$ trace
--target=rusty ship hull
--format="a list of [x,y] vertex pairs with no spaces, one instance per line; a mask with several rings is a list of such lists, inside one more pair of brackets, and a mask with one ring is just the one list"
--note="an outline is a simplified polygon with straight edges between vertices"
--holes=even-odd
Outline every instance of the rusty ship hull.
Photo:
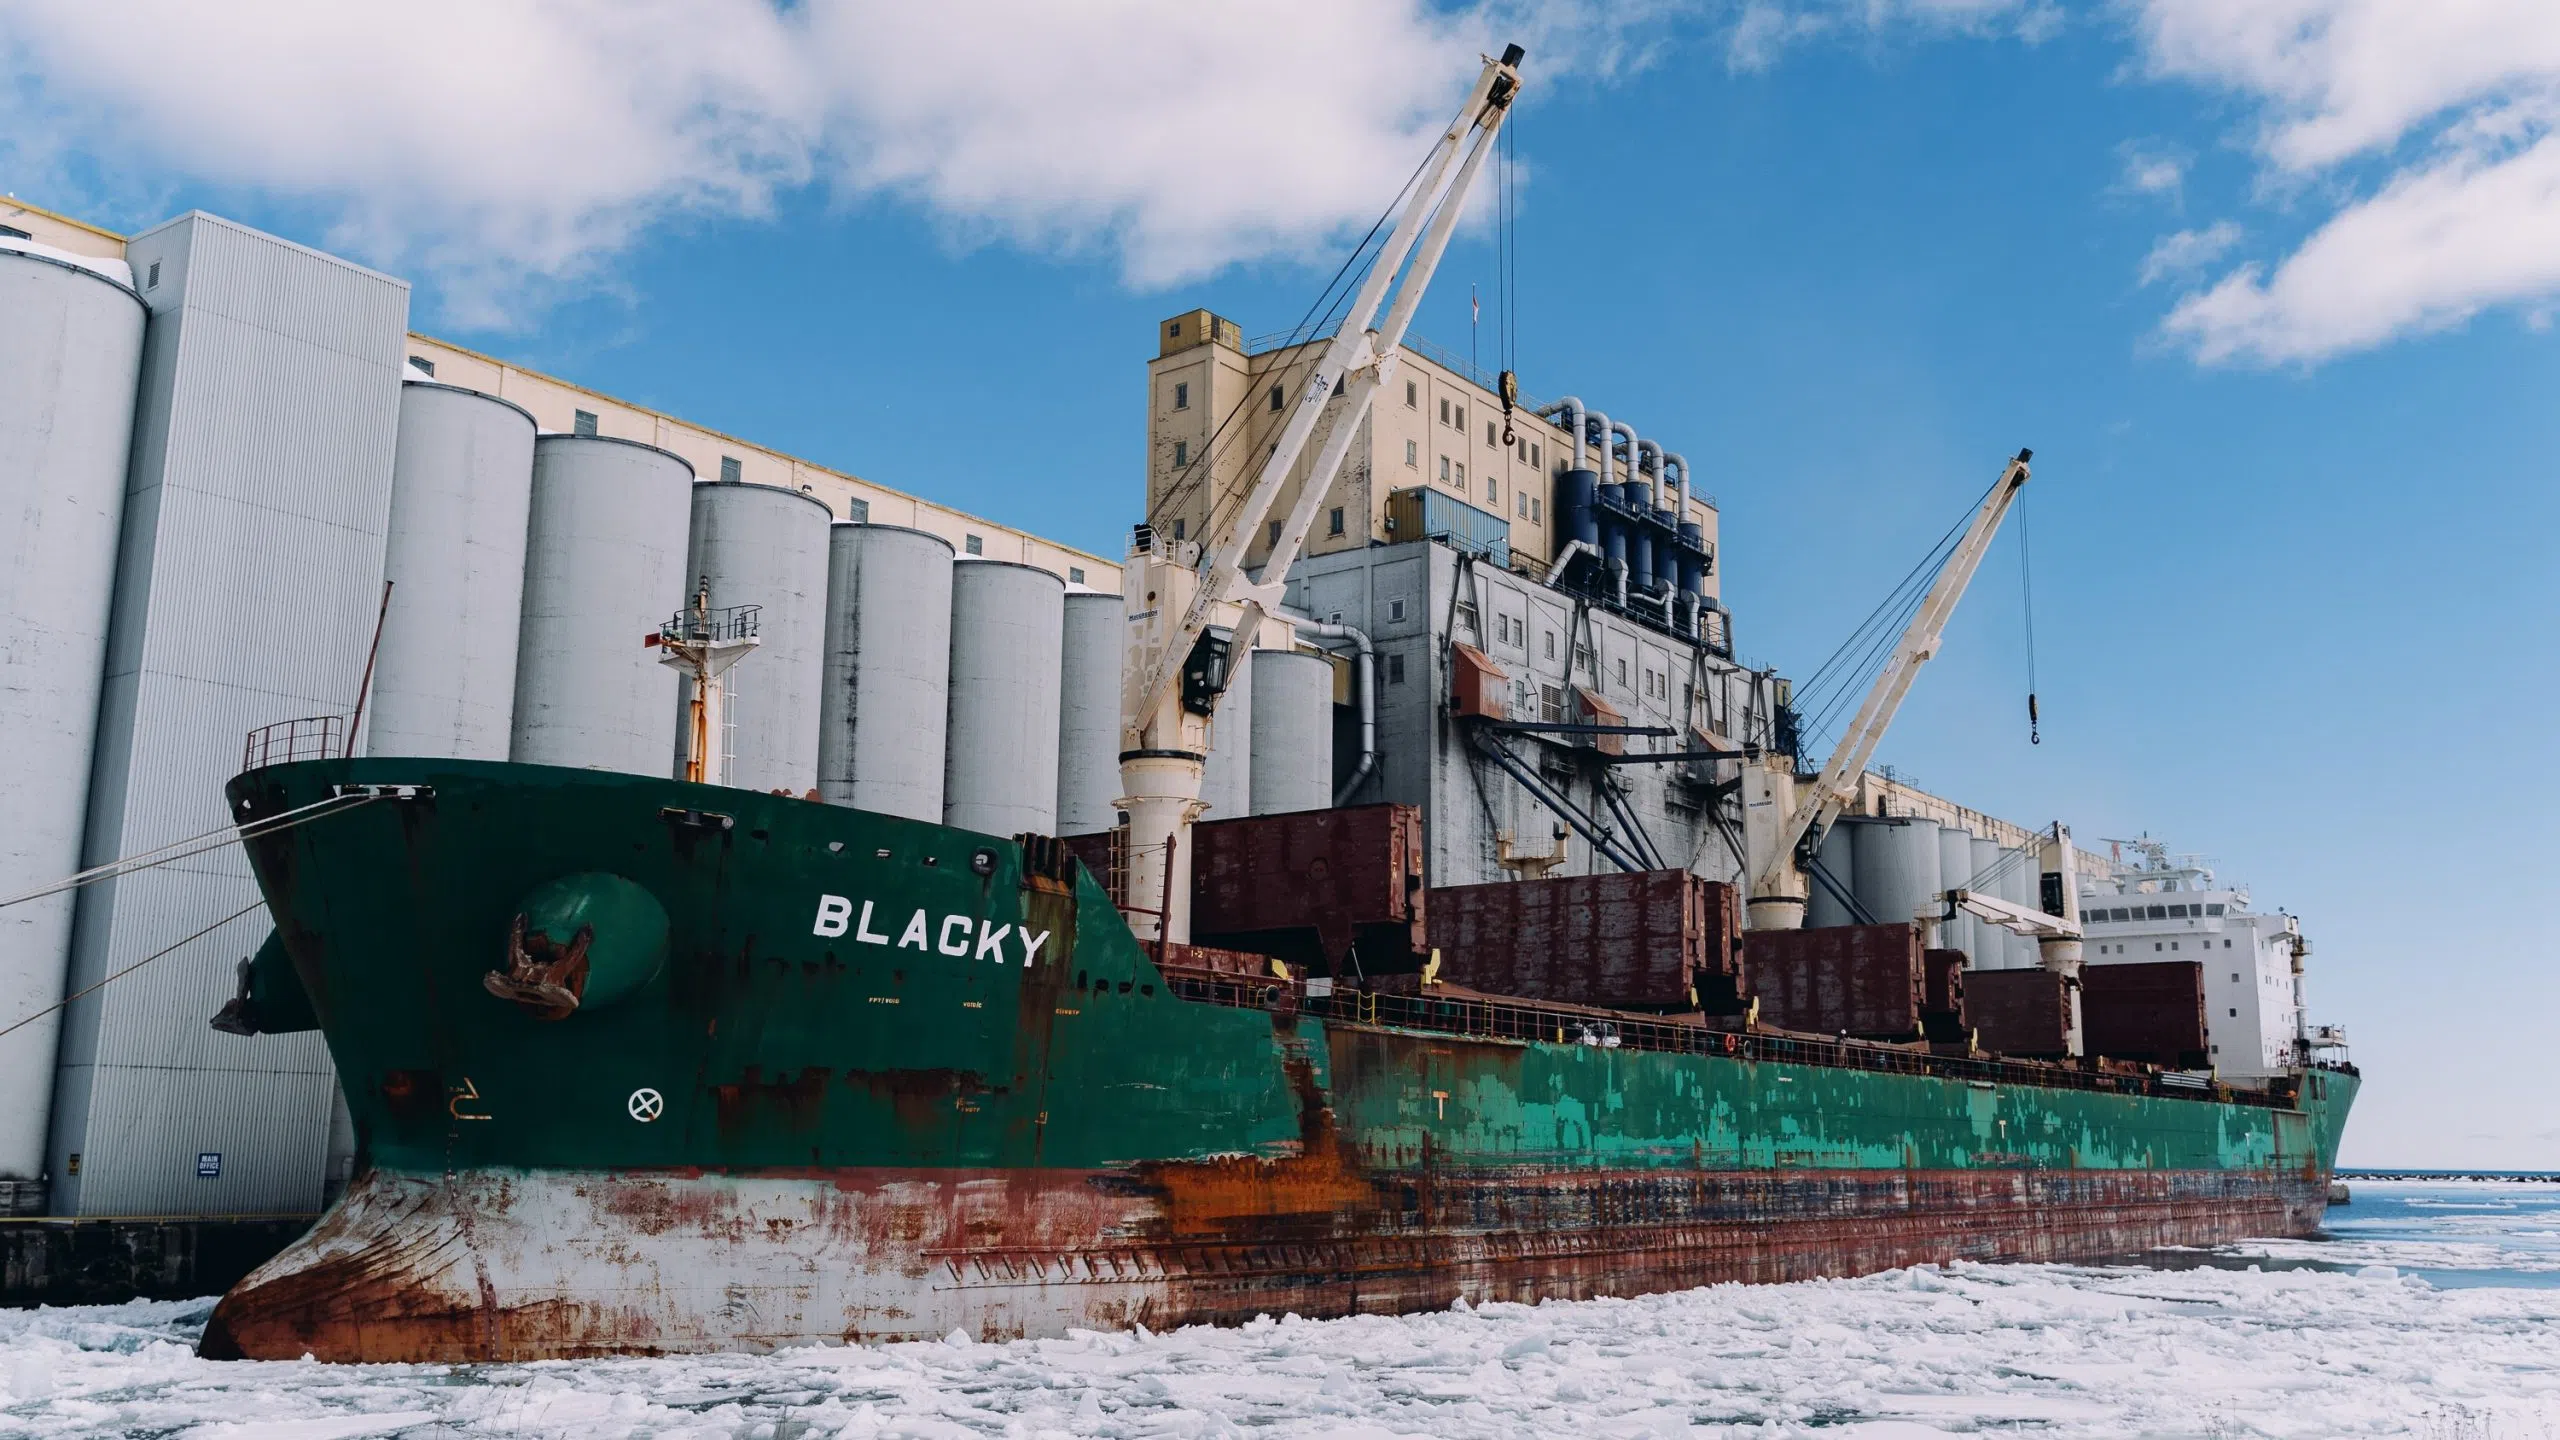
[[[1157,967],[1083,869],[1057,849],[773,796],[543,767],[384,759],[275,766],[232,782],[244,820],[352,792],[381,798],[251,842],[252,861],[348,1093],[365,1169],[318,1227],[224,1297],[206,1331],[206,1354],[357,1361],[504,1360],[969,1336],[1379,1312],[1852,1274],[1953,1259],[2079,1260],[2316,1228],[2356,1077],[2312,1069],[2262,1093],[2178,1092],[2119,1076],[1820,1043],[1629,1017],[1607,1045],[1582,1043],[1563,1012],[1490,1000],[1342,993]],[[529,953],[574,970],[585,1001],[562,1014],[488,978]],[[525,932],[564,885],[591,899],[576,937]]]

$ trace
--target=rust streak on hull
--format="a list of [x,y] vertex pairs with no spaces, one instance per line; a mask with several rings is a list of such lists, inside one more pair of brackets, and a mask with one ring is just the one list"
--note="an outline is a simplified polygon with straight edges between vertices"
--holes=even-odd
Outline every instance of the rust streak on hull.
[[1069,1329],[1241,1322],[1267,1312],[1323,1317],[1444,1307],[1451,1299],[1529,1301],[1634,1294],[1729,1281],[1778,1282],[1964,1259],[2070,1261],[2311,1230],[2324,1212],[2325,1185],[2294,1172],[1666,1171],[1440,1175],[1428,1188],[1357,1181],[1242,1187],[1260,1202],[1282,1195],[1305,1208],[1252,1218],[1252,1204],[1199,1209],[1200,1189],[1223,1194],[1239,1177],[1228,1162],[1205,1162],[1182,1190],[1159,1172],[866,1171],[804,1176],[523,1172],[367,1176],[319,1229],[238,1286],[218,1307],[203,1344],[208,1357],[392,1361],[504,1361],[935,1338],[956,1329],[990,1340],[1059,1334]]

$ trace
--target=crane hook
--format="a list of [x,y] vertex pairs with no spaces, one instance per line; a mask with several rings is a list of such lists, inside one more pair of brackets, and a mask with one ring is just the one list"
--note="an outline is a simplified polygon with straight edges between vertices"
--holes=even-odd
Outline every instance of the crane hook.
[[2040,736],[2037,698],[2035,692],[2031,691],[2027,697],[2030,719],[2030,745],[2041,745]]

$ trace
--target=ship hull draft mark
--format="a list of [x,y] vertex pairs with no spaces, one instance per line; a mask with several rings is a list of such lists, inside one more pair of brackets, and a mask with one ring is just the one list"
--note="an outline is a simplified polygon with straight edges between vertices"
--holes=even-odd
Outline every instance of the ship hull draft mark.
[[[1950,1171],[1875,1172],[1589,1171],[1563,1175],[1429,1177],[1421,1209],[1394,1214],[1396,1183],[1379,1187],[1383,1204],[1295,1234],[1240,1224],[1176,1235],[1135,1173],[971,1171],[853,1171],[823,1178],[485,1171],[435,1177],[370,1173],[307,1239],[247,1279],[222,1302],[203,1343],[207,1356],[362,1362],[506,1361],[932,1339],[957,1331],[988,1341],[1059,1335],[1069,1330],[1234,1323],[1287,1312],[1313,1319],[1442,1308],[1450,1304],[1625,1296],[1727,1282],[1784,1282],[1954,1261],[2078,1261],[2312,1230],[2324,1212],[2326,1179],[2265,1173]],[[1607,1217],[1557,1228],[1472,1228],[1470,1217],[1507,1212]]]
[[[1414,1310],[1470,1301],[1629,1295],[1721,1281],[1781,1281],[1955,1260],[2077,1260],[2315,1229],[2356,1076],[2313,1069],[2268,1092],[2163,1093],[2123,1077],[1702,1028],[1600,1010],[1611,1041],[1563,1011],[1346,992],[1312,998],[1302,982],[1161,970],[1065,848],[768,795],[631,776],[482,762],[380,759],[277,765],[232,781],[231,804],[244,823],[360,786],[392,798],[249,841],[251,861],[342,1079],[366,1170],[312,1233],[232,1289],[208,1324],[206,1354],[361,1361],[507,1360],[977,1335]],[[577,951],[576,1006],[520,1004],[486,982],[535,940]]]

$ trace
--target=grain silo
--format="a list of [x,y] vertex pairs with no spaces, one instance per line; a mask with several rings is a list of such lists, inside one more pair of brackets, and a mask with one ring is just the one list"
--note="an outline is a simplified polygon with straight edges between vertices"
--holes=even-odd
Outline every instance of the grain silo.
[[541,435],[536,444],[515,692],[513,759],[518,762],[669,776],[675,739],[677,676],[644,641],[672,616],[687,596],[686,558],[693,470],[682,458],[649,445],[597,436]]
[[941,823],[947,734],[954,554],[949,542],[926,532],[883,525],[840,523],[831,526],[817,777],[822,800],[863,810]]
[[950,622],[950,679],[942,818],[945,825],[997,835],[1056,832],[1064,583],[1052,572],[1012,562],[973,560],[955,565]]
[[1116,593],[1076,592],[1065,597],[1059,725],[1058,833],[1074,835],[1107,830],[1117,823],[1117,799],[1121,792],[1120,672],[1125,642],[1123,597]]
[[[101,268],[14,249],[0,238],[0,313],[9,317],[10,340],[0,352],[0,543],[0,615],[7,616],[6,683],[0,685],[0,734],[9,738],[9,762],[0,777],[0,896],[19,894],[68,876],[79,867],[146,316],[140,297]],[[0,1191],[31,1190],[42,1173],[60,1016],[49,1012],[0,1038]],[[0,909],[0,1024],[38,1015],[62,1000],[75,897],[64,893]],[[18,1208],[17,1195],[0,1192],[0,1215]]]
[[532,416],[510,402],[464,388],[411,379],[402,385],[384,573],[391,586],[367,709],[363,754],[505,761],[512,743],[528,517],[537,428]]
[[1334,771],[1333,722],[1334,666],[1320,655],[1291,650],[1259,649],[1252,652],[1253,704],[1247,729],[1251,754],[1249,782],[1250,814],[1264,815],[1326,808],[1331,803]]
[[[711,607],[757,606],[758,646],[725,675],[722,783],[739,788],[802,794],[817,788],[831,514],[825,503],[799,490],[728,482],[694,485],[685,584],[708,583]],[[673,765],[682,774],[692,727],[678,724]],[[680,711],[691,701],[692,679],[680,674],[676,702]]]

